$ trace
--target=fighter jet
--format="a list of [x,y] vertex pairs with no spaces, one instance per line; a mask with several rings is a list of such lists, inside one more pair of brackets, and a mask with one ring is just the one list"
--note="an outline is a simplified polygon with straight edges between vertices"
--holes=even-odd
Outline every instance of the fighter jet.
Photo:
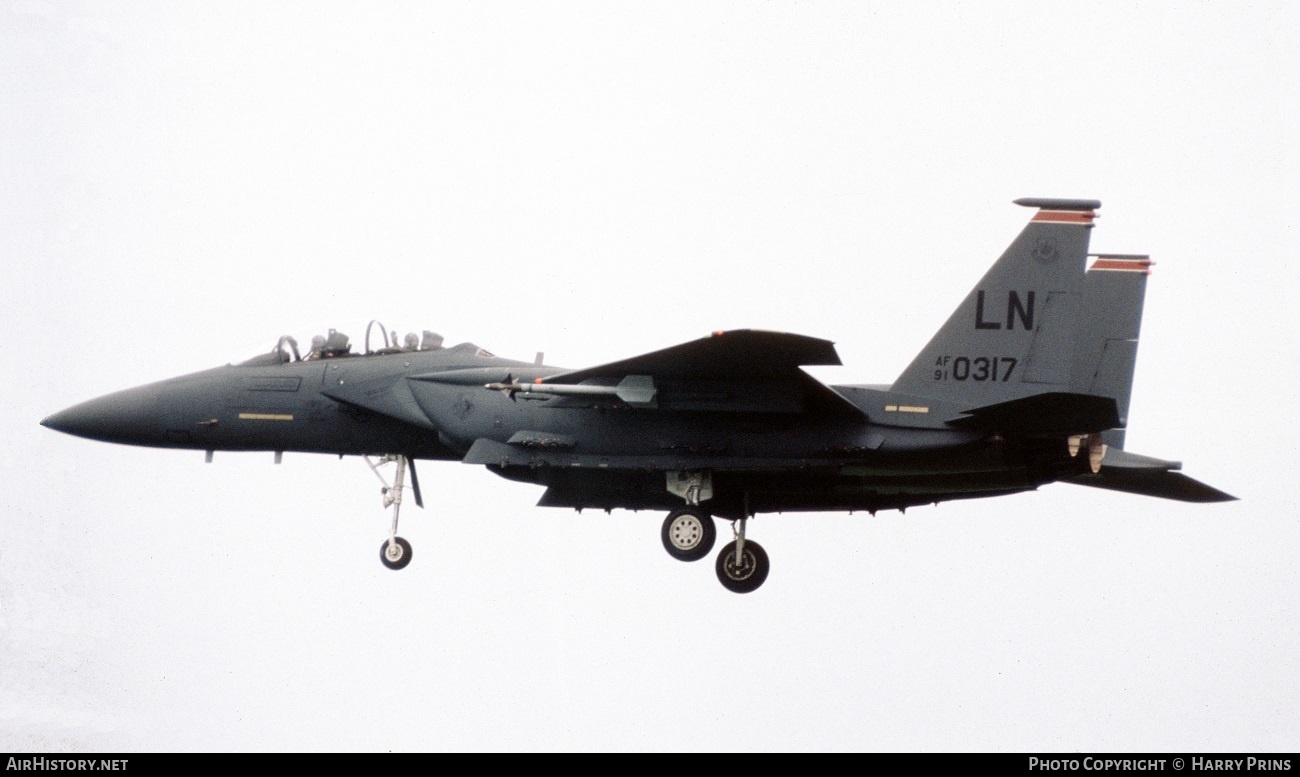
[[727,589],[744,594],[762,586],[771,568],[764,549],[746,536],[747,521],[759,513],[894,510],[958,499],[1011,495],[1056,481],[1191,502],[1219,502],[1235,498],[1180,473],[1181,464],[1129,452],[1124,445],[1144,295],[1152,263],[1146,255],[1087,253],[1097,200],[1025,198],[1015,204],[1036,209],[1025,228],[961,302],[946,323],[891,385],[825,385],[800,367],[841,364],[832,342],[807,336],[758,330],[717,331],[690,343],[578,370],[500,358],[472,343],[447,347],[431,332],[398,340],[383,327],[373,350],[369,326],[361,353],[339,332],[317,337],[304,356],[290,336],[254,359],[127,390],[79,404],[41,421],[47,427],[95,440],[159,447],[221,451],[305,452],[362,456],[384,483],[384,506],[392,509],[390,534],[379,549],[383,564],[396,571],[412,561],[411,545],[396,532],[408,472],[415,501],[422,506],[414,460],[444,460],[484,466],[501,477],[544,486],[539,506],[668,511],[661,528],[662,545],[673,558],[692,562],[708,556],[716,542],[715,518],[730,521],[734,536],[717,554],[716,575]]

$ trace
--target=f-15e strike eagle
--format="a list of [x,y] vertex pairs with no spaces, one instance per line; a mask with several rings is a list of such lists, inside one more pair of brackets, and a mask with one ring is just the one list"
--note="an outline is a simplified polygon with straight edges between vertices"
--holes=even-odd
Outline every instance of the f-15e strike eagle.
[[408,336],[402,345],[383,331],[383,347],[354,354],[345,335],[331,331],[302,356],[292,338],[283,336],[272,351],[244,362],[122,391],[74,406],[41,421],[46,426],[86,438],[139,445],[212,451],[286,451],[363,455],[373,469],[396,464],[383,504],[392,508],[392,527],[380,558],[392,570],[410,562],[411,546],[396,533],[407,471],[417,504],[422,503],[414,459],[450,460],[480,465],[505,478],[543,485],[542,507],[669,510],[660,535],[670,556],[688,562],[708,556],[716,541],[715,517],[731,521],[735,537],[717,555],[716,574],[732,592],[754,591],[769,575],[768,555],[746,535],[747,520],[758,513],[903,509],[947,500],[1008,495],[1057,481],[1192,502],[1227,501],[1233,497],[1179,473],[1180,464],[1127,452],[1124,441],[1149,259],[1142,255],[1087,254],[1098,200],[1025,198],[1015,203],[1037,209],[1025,228],[892,386],[824,385],[799,367],[841,364],[831,341],[799,335],[755,330],[724,331],[651,353],[579,370],[500,358],[471,343],[444,348],[438,335]]

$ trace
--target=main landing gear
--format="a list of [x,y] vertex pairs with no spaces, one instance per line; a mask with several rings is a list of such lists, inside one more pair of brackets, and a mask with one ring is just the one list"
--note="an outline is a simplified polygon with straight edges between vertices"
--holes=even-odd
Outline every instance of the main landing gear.
[[760,587],[767,578],[770,566],[767,554],[759,544],[745,539],[746,517],[732,524],[737,539],[724,546],[718,557],[716,564],[716,573],[723,586],[734,593],[748,593]]
[[[405,474],[409,467],[411,478],[411,483],[417,506],[424,507],[413,462],[408,457],[398,454],[389,454],[373,462],[369,456],[364,457],[368,465],[384,485],[381,490],[384,508],[392,507],[392,519],[389,538],[381,545],[380,560],[388,569],[397,570],[405,568],[410,562],[412,557],[412,548],[408,541],[396,535],[405,484]],[[380,467],[389,463],[396,463],[396,470],[391,486],[380,472]]]
[[[723,586],[736,593],[745,593],[758,589],[766,579],[770,568],[768,556],[759,544],[744,537],[748,518],[732,522],[735,540],[726,544],[717,557],[716,573]],[[699,507],[693,506],[675,510],[668,514],[661,527],[661,539],[669,555],[681,561],[696,561],[708,556],[716,541],[717,531],[713,517]]]
[[675,510],[669,513],[662,526],[661,537],[665,548],[672,557],[682,561],[695,561],[706,557],[711,551],[716,541],[717,531],[712,517],[705,511],[696,506]]
[[[670,491],[684,498],[688,506],[671,511],[661,526],[661,539],[666,550],[673,558],[683,561],[696,561],[708,556],[715,544],[718,533],[712,517],[699,503],[712,497],[711,478],[708,473],[668,473],[668,487]],[[724,546],[717,559],[716,572],[719,580],[728,590],[738,593],[746,593],[757,589],[766,580],[770,567],[767,555],[758,543],[746,540],[745,533],[748,516],[732,522],[735,540]]]

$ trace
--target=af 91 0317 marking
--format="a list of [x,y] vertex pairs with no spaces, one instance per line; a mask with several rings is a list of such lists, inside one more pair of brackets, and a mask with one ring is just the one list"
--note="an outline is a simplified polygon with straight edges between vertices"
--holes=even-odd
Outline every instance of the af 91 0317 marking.
[[935,360],[934,380],[939,381],[953,380],[958,381],[991,382],[1007,382],[1018,363],[1017,358],[1006,356],[959,356],[945,355]]

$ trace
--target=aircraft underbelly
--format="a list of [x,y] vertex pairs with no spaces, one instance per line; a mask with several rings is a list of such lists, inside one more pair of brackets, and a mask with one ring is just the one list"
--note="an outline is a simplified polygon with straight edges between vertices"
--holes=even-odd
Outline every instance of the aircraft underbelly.
[[[813,465],[795,469],[711,469],[714,498],[702,505],[720,517],[737,517],[747,509],[753,512],[872,510],[898,508],[950,500],[1031,490],[1043,481],[1024,467],[999,463],[987,455],[955,456],[943,466],[937,459],[924,466],[917,460],[898,470],[879,465]],[[672,509],[681,506],[681,499],[666,491],[664,471],[575,467],[523,467],[490,465],[489,469],[505,478],[548,486],[540,505],[576,508]]]

